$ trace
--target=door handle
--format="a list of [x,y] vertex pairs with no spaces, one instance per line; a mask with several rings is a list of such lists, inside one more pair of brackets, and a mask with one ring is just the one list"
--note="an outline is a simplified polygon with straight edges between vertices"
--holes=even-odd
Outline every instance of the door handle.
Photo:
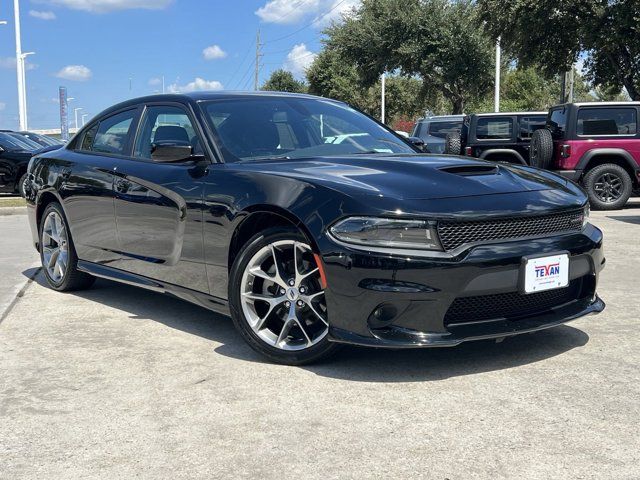
[[122,179],[118,179],[115,183],[115,190],[121,193],[126,193],[129,189],[131,185],[131,183],[127,181]]

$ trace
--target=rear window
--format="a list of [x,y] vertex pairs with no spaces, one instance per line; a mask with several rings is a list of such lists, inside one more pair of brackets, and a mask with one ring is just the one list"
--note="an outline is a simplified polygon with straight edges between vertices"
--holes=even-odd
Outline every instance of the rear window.
[[566,108],[563,108],[552,110],[549,115],[548,119],[547,124],[552,134],[553,138],[558,139],[563,139],[566,133],[567,115]]
[[477,119],[476,132],[476,138],[481,140],[484,139],[511,139],[513,132],[513,122],[511,118],[482,117]]
[[585,136],[614,135],[633,135],[637,133],[637,125],[636,110],[633,108],[581,108],[578,113],[577,128],[577,134]]
[[446,138],[446,135],[450,133],[460,133],[462,126],[462,120],[458,121],[451,121],[433,122],[429,124],[429,135],[436,137],[442,138]]
[[519,134],[520,138],[525,139],[530,139],[533,133],[537,130],[545,127],[546,123],[546,116],[535,116],[531,117],[524,117],[520,119],[519,126],[520,133]]

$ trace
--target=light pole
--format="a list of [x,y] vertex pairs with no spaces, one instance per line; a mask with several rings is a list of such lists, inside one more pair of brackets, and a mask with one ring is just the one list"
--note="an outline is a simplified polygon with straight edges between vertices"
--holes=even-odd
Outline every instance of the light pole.
[[15,35],[16,49],[16,69],[18,89],[19,117],[19,128],[21,131],[26,130],[26,114],[23,78],[24,78],[22,71],[23,65],[21,45],[20,21],[19,0],[14,0]]
[[76,134],[78,130],[78,111],[83,110],[82,106],[77,108],[74,108],[75,122]]
[[86,113],[81,115],[82,126],[85,126],[85,119],[89,114]]
[[386,92],[386,75],[384,72],[381,77],[381,121],[384,125],[385,121],[386,111],[385,104],[386,98],[385,100]]
[[23,85],[22,90],[23,94],[24,116],[24,130],[28,130],[27,102],[26,76],[26,57],[30,55],[34,55],[36,52],[27,52],[21,54],[21,63],[22,85]]
[[494,111],[499,113],[500,109],[500,84],[501,62],[501,52],[500,37],[497,38],[496,45],[496,54],[495,77],[495,81],[494,104]]

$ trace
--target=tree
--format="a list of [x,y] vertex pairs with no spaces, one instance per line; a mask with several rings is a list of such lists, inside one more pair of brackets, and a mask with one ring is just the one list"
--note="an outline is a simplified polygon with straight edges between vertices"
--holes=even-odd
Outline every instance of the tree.
[[476,8],[470,0],[367,0],[351,15],[346,17],[342,23],[333,25],[325,31],[327,36],[326,45],[337,52],[339,57],[350,64],[355,65],[358,76],[365,86],[373,86],[383,72],[398,72],[407,77],[419,77],[422,81],[422,92],[424,99],[441,94],[451,103],[451,113],[462,113],[467,102],[485,95],[492,87],[493,46],[480,25]]
[[640,100],[640,9],[637,0],[477,0],[487,31],[495,38],[501,37],[502,44],[516,57],[523,66],[539,65],[548,76],[569,70],[581,55],[587,55],[585,66],[587,79],[595,85],[620,91],[623,86],[633,100]]
[[[309,93],[343,101],[379,119],[381,110],[381,85],[379,81],[370,86],[363,85],[354,64],[341,57],[340,53],[335,48],[327,47],[316,57],[313,63],[307,71],[307,78],[309,85]],[[423,111],[423,98],[421,94],[422,83],[419,79],[408,77],[397,76],[389,76],[386,80],[386,116],[389,124],[401,117],[413,118]]]
[[306,83],[296,80],[291,72],[281,69],[279,69],[274,71],[261,88],[261,90],[272,91],[276,91],[296,93],[306,93],[307,89]]

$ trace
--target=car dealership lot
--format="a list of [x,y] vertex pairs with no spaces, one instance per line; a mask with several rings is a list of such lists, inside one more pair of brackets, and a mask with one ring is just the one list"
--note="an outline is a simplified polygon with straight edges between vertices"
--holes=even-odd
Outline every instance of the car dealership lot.
[[0,470],[2,478],[164,478],[225,477],[260,478],[522,478],[638,478],[640,474],[640,361],[638,328],[640,289],[637,268],[640,251],[640,201],[634,200],[625,211],[592,213],[592,222],[604,229],[607,262],[598,291],[607,304],[606,312],[554,329],[495,342],[472,343],[451,349],[387,351],[349,347],[328,363],[299,368],[267,364],[238,337],[229,320],[177,299],[101,280],[92,290],[62,295],[46,288],[41,274],[28,284],[37,255],[25,246],[30,240],[24,215],[0,216],[1,276],[0,323]]

